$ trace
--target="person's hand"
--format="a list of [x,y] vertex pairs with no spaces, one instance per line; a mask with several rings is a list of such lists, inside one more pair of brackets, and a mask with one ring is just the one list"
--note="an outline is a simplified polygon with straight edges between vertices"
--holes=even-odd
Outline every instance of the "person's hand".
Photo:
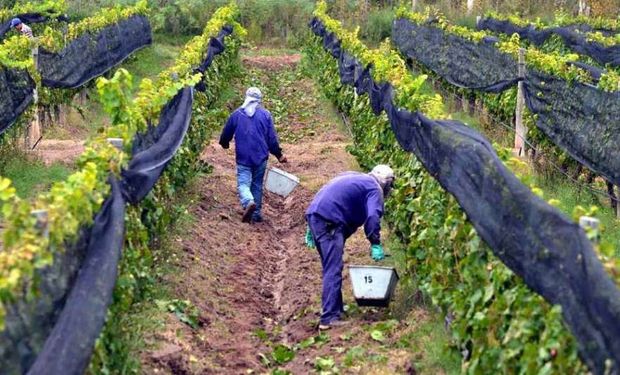
[[282,155],[279,159],[278,157],[278,161],[281,163],[287,163],[288,161],[287,157],[284,155]]
[[305,237],[305,243],[308,248],[312,249],[316,247],[312,234],[310,230],[309,226],[307,226]]
[[376,261],[380,261],[384,259],[385,257],[384,251],[382,245],[378,244],[372,244],[370,250],[372,259]]

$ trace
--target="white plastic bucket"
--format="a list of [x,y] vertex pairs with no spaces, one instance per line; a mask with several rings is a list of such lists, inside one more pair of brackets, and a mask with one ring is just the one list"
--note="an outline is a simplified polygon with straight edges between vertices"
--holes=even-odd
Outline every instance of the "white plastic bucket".
[[353,265],[349,267],[349,271],[353,288],[353,293],[357,303],[360,306],[366,306],[387,307],[390,301],[399,278],[395,269],[391,267],[367,266],[361,266]]
[[274,167],[273,167],[268,170],[266,181],[266,189],[271,192],[279,195],[285,197],[289,195],[295,188],[299,184],[299,180],[296,176]]

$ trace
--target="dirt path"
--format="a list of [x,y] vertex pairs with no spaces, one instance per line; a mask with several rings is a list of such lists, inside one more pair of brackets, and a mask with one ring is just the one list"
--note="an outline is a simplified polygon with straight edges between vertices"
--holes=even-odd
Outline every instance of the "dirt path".
[[47,140],[43,139],[39,143],[33,153],[39,157],[47,165],[48,165],[58,162],[71,165],[84,151],[84,141],[78,140]]
[[[411,310],[408,320],[396,321],[388,310],[361,310],[354,305],[346,269],[343,287],[350,325],[320,334],[317,330],[320,307],[321,268],[318,253],[305,247],[303,237],[305,230],[304,211],[319,187],[340,172],[357,168],[355,161],[346,151],[347,138],[330,106],[323,101],[310,80],[299,76],[294,67],[299,58],[261,57],[259,68],[245,57],[245,66],[255,66],[248,70],[245,80],[234,85],[239,93],[246,85],[263,80],[267,107],[279,123],[281,139],[293,141],[282,145],[291,162],[281,167],[301,178],[301,185],[286,200],[266,192],[264,200],[264,223],[249,225],[240,222],[241,212],[236,193],[234,151],[222,149],[214,142],[205,149],[204,158],[213,168],[213,173],[200,179],[197,185],[198,201],[190,210],[194,221],[187,232],[175,240],[177,250],[173,262],[177,271],[162,281],[171,288],[174,299],[163,304],[166,315],[162,329],[149,335],[147,341],[151,349],[142,352],[143,373],[192,374],[312,373],[416,373],[411,360],[416,358],[401,340],[415,329],[413,322],[428,320],[423,309]],[[347,242],[344,264],[369,264],[368,245],[360,232]],[[294,109],[302,107],[313,116],[307,116]],[[444,373],[440,368],[432,373]]]

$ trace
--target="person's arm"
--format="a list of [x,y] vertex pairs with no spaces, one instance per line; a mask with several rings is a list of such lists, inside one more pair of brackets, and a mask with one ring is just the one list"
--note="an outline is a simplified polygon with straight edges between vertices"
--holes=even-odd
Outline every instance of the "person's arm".
[[383,196],[379,190],[377,188],[368,194],[366,203],[367,213],[367,218],[364,227],[365,233],[367,238],[372,245],[379,245],[381,242],[380,234],[381,226],[381,219],[383,215],[384,207],[384,203]]
[[270,153],[274,155],[281,163],[287,161],[283,154],[279,142],[277,134],[275,128],[272,117],[268,112],[266,116],[267,122],[267,127],[266,138],[267,144],[269,148]]
[[228,119],[222,132],[220,138],[219,143],[224,149],[228,149],[230,146],[230,142],[234,136],[236,129],[236,123],[233,119],[233,115],[231,115]]

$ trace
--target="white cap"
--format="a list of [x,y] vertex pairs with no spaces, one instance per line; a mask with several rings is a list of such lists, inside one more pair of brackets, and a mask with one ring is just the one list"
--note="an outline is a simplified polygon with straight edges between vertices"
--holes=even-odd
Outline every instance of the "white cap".
[[262,96],[261,90],[255,87],[251,87],[247,89],[246,94],[245,100],[241,107],[245,111],[248,116],[252,117],[254,114],[259,103],[261,102]]
[[369,174],[375,177],[383,188],[387,184],[393,182],[395,178],[394,171],[387,165],[380,164],[374,167]]
[[255,87],[251,87],[247,89],[246,94],[246,98],[250,98],[255,99],[259,101],[262,99],[262,94],[259,88]]

